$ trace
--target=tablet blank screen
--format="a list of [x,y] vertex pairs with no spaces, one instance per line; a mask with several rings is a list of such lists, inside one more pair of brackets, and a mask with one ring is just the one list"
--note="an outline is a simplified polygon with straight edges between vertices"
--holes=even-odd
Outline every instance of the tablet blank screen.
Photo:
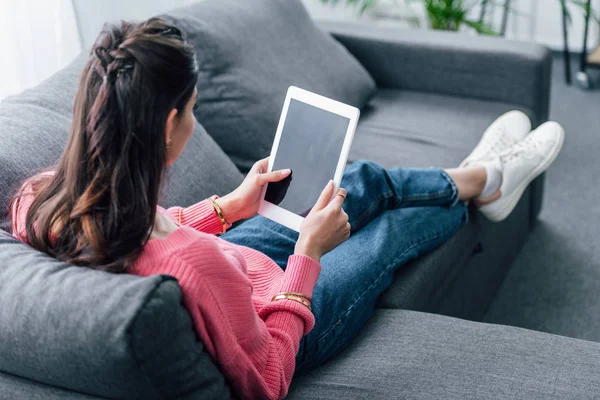
[[288,168],[292,170],[292,174],[282,181],[268,184],[265,200],[277,205],[291,212],[305,217],[312,208],[328,181],[334,177],[348,127],[350,122],[348,118],[332,113],[291,98],[286,119],[273,165],[272,171]]

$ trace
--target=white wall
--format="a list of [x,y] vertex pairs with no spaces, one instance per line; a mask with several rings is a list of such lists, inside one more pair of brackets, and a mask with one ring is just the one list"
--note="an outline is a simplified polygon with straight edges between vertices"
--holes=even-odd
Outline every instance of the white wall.
[[[514,0],[516,8],[525,15],[512,15],[510,21],[508,28],[507,37],[522,40],[530,40],[547,45],[556,50],[563,48],[562,23],[562,13],[558,0]],[[569,30],[569,46],[572,51],[582,51],[584,32],[584,20],[582,10],[576,7],[571,6],[573,22]],[[597,24],[592,20],[590,24],[590,29],[588,38],[589,48],[593,47],[598,44],[599,32]],[[600,6],[600,1],[595,0],[591,3],[598,9]]]
[[142,20],[194,2],[199,0],[100,0],[72,0],[78,17],[80,34],[82,42],[85,48],[90,48],[105,22],[123,20]]
[[341,4],[336,7],[332,7],[329,5],[325,5],[318,0],[302,0],[308,10],[313,17],[318,19],[339,20],[352,20],[357,18],[355,9],[345,6]]
[[[143,19],[167,11],[171,9],[202,0],[105,0],[101,1],[73,0],[79,18],[82,41],[85,46],[91,46],[104,22],[122,19]],[[513,7],[518,10],[518,14],[511,15],[507,31],[507,37],[511,39],[533,41],[547,45],[556,50],[562,49],[562,36],[561,13],[558,0],[513,0]],[[358,19],[356,10],[343,4],[344,0],[335,8],[321,3],[320,0],[302,0],[313,17],[321,19],[346,20]],[[581,51],[583,39],[583,19],[579,9],[573,8],[574,22],[570,30],[570,46],[573,51]],[[590,33],[590,47],[595,46],[598,42],[599,33],[597,24],[592,23]],[[492,17],[498,28],[501,14],[498,10]],[[397,0],[379,0],[387,10],[386,3],[394,2],[403,3]],[[423,16],[423,11],[417,7],[413,7],[417,16]],[[593,0],[594,5],[600,10],[600,0]],[[374,21],[372,16],[366,15],[363,19]],[[405,7],[401,7],[400,13],[406,13]],[[478,16],[478,10],[474,10],[474,14]]]
[[16,94],[27,88],[34,86],[67,64],[82,51],[79,39],[74,11],[70,0],[18,0],[0,0],[0,47],[1,51],[0,62],[0,99],[10,95]]
[[[519,40],[533,41],[547,45],[556,50],[563,49],[562,28],[562,15],[558,0],[512,0],[512,7],[518,11],[510,16],[507,31],[507,38]],[[318,0],[303,0],[308,9],[315,18],[320,18],[340,20],[350,20],[359,18],[353,10],[341,4],[334,8],[323,4]],[[573,51],[582,51],[584,25],[581,10],[571,6],[573,14],[573,24],[570,29],[569,45]],[[593,48],[598,42],[599,32],[597,24],[592,22],[589,37],[589,46]],[[491,18],[497,28],[500,28],[501,10],[497,9]],[[418,16],[423,17],[424,11],[417,6],[412,8]],[[591,3],[600,11],[600,0],[595,0]],[[406,8],[400,6],[399,14],[406,14]],[[479,10],[475,9],[473,13],[474,17],[478,16]],[[366,15],[362,19],[370,20],[372,16]],[[384,4],[384,8],[390,8],[385,6],[386,0],[379,0]],[[496,3],[503,3],[503,1],[496,1]]]

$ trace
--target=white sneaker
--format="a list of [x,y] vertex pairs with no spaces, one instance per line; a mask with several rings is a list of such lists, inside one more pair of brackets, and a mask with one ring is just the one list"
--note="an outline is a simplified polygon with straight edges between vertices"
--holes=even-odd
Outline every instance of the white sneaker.
[[526,114],[520,111],[514,110],[503,115],[493,122],[490,126],[484,133],[481,140],[472,152],[460,165],[461,168],[474,161],[481,161],[488,160],[502,153],[522,140],[525,136],[531,132],[531,122]]
[[490,220],[496,222],[502,221],[512,212],[525,190],[531,182],[549,168],[560,152],[564,142],[565,131],[557,122],[547,122],[531,133],[527,137],[499,156],[503,167],[503,182],[501,186],[501,197],[493,203],[480,207],[480,211]]

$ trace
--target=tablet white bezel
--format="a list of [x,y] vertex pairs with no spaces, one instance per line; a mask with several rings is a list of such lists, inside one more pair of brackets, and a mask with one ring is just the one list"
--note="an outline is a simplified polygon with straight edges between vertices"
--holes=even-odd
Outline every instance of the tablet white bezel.
[[[268,172],[271,172],[276,156],[284,125],[286,120],[290,102],[293,99],[341,116],[348,118],[349,122],[339,159],[333,179],[335,186],[334,196],[339,187],[347,161],[358,122],[360,114],[360,110],[356,108],[296,87],[292,86],[288,89],[270,156],[268,166]],[[258,213],[283,225],[298,232],[305,217],[303,217],[267,201],[264,198],[268,184],[264,186],[262,193]]]

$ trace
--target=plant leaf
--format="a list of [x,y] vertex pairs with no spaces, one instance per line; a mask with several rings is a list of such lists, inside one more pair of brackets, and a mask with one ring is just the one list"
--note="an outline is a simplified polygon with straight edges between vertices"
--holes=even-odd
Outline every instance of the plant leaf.
[[359,14],[361,14],[361,15],[369,9],[374,7],[376,5],[376,1],[378,0],[363,0],[361,7],[360,5]]
[[588,11],[588,8],[588,2],[583,0],[560,0],[561,2],[565,1],[574,5],[582,10],[584,16],[584,18],[587,12],[591,13],[590,14],[590,17],[596,22],[600,24],[600,17],[596,11],[590,6]]
[[498,33],[491,27],[487,24],[483,23],[478,22],[480,21],[467,20],[462,21],[468,26],[477,31],[478,33],[491,36],[498,36]]
[[[419,2],[423,4],[427,13],[428,18],[432,27],[436,29],[457,30],[464,23],[481,34],[498,35],[489,25],[476,21],[465,18],[468,14],[475,6],[484,5],[505,8],[505,0],[402,0],[407,4]],[[360,16],[368,10],[376,6],[378,0],[318,0],[324,4],[328,4],[333,7],[343,2],[348,6],[358,7],[358,12]],[[586,0],[558,0],[563,13],[564,13],[568,24],[572,25],[572,15],[569,5],[575,6],[583,12],[584,16],[588,10],[588,4]],[[600,24],[600,14],[590,6],[590,16],[596,23]],[[508,9],[510,13],[519,16],[524,16],[528,15],[511,6]],[[394,0],[395,3],[399,0]]]
[[[529,15],[528,13],[521,12],[520,10],[515,7],[517,6],[509,6],[508,8],[508,12],[512,15],[520,16],[521,17],[525,17]],[[488,5],[490,5],[494,7],[505,9],[505,5],[504,0],[501,3],[497,1],[492,0],[488,0]],[[563,0],[558,0],[561,1]]]

